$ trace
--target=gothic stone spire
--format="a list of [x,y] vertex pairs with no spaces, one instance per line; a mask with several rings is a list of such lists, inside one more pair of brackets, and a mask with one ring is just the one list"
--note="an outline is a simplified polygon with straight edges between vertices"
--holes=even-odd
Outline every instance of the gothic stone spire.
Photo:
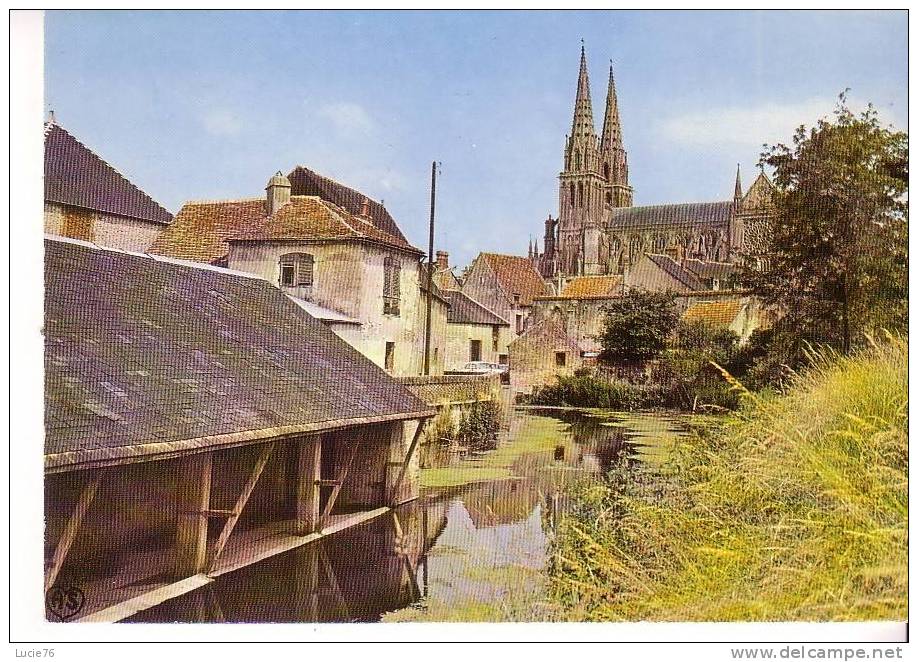
[[623,145],[620,120],[612,64],[610,60],[609,80],[601,144],[602,151],[610,151],[616,148],[623,149]]
[[741,182],[740,171],[740,165],[738,162],[737,167],[735,185],[734,199],[734,203],[738,208],[743,198],[743,191]]
[[585,48],[582,44],[576,99],[573,118],[571,139],[575,141],[579,138],[595,136],[595,131],[593,118],[589,82],[585,52]]

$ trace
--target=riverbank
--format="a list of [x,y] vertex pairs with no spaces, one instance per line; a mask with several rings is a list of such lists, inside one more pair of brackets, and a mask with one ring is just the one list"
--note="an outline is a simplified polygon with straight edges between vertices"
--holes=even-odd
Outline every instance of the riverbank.
[[553,617],[565,620],[675,621],[786,620],[905,620],[907,603],[907,341],[890,341],[845,359],[822,357],[781,396],[758,396],[740,390],[745,406],[718,428],[703,428],[680,442],[667,460],[654,466],[623,465],[605,484],[584,486],[573,494],[573,503],[552,544],[547,591]]

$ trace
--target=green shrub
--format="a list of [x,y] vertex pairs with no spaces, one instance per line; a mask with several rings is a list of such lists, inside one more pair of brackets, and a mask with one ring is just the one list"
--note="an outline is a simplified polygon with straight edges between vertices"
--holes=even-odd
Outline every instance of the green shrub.
[[500,405],[493,401],[483,401],[472,404],[467,411],[463,411],[457,430],[457,436],[460,442],[471,450],[482,450],[493,449],[496,445],[497,436],[500,426]]

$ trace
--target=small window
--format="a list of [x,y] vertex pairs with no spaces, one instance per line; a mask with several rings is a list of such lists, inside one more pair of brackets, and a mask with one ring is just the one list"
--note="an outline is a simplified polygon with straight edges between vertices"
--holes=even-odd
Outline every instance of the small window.
[[566,352],[555,352],[555,363],[556,367],[566,367]]
[[280,282],[283,287],[295,287],[300,286],[311,287],[313,284],[314,268],[314,259],[311,254],[303,253],[292,253],[281,256],[280,261]]
[[516,314],[516,331],[517,335],[521,334],[523,330],[523,316],[520,314]]
[[280,269],[281,271],[281,284],[284,286],[294,286],[296,281],[295,268],[294,264],[286,263],[281,263]]
[[481,340],[470,340],[470,346],[469,361],[474,362],[481,361]]
[[383,292],[384,314],[388,314],[398,316],[400,309],[400,264],[398,260],[390,256],[384,259],[384,277]]
[[519,306],[520,304],[521,297],[520,293],[513,293],[513,297],[514,305]]
[[499,339],[499,326],[492,326],[492,352],[496,353],[498,351]]
[[509,362],[509,358],[507,354],[500,354],[499,357],[499,364],[502,365],[507,365]]
[[395,342],[386,342],[385,347],[385,352],[384,367],[387,372],[393,372],[394,368]]

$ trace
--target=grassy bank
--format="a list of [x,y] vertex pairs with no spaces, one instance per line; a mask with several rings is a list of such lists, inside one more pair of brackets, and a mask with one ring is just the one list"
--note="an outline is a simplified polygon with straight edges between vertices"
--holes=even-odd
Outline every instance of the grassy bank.
[[664,467],[636,474],[634,467],[611,477],[610,484],[583,488],[574,497],[574,510],[563,524],[552,555],[549,594],[561,618],[575,620],[905,620],[907,602],[907,342],[894,340],[847,358],[815,357],[813,367],[798,378],[784,396],[742,396],[746,404],[722,429],[700,433],[681,443]]

